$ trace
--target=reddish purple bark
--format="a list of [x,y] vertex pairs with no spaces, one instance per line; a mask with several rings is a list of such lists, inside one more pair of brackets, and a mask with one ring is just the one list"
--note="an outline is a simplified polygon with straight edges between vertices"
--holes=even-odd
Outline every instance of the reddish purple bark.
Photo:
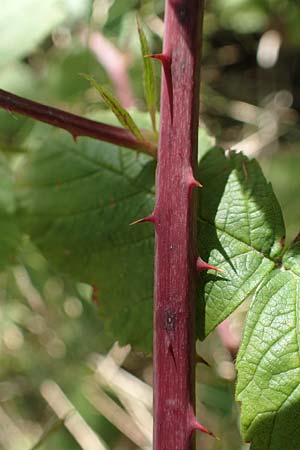
[[142,141],[137,140],[130,132],[122,128],[101,123],[66,112],[59,109],[41,104],[10,93],[0,89],[0,106],[10,112],[15,112],[45,123],[64,129],[70,132],[75,140],[80,136],[86,136],[118,145],[126,148],[135,149],[155,157],[156,155],[156,146],[146,140]]
[[[194,395],[195,381],[195,288],[197,272],[212,267],[197,258],[196,231],[196,222],[197,210],[196,195],[193,188],[200,185],[195,178],[197,166],[197,140],[199,105],[199,86],[201,51],[202,23],[204,0],[166,0],[165,21],[165,32],[163,54],[158,57],[163,63],[163,75],[161,101],[161,121],[156,186],[157,190],[157,201],[153,214],[136,222],[154,222],[156,235],[154,330],[154,450],[189,450],[193,448],[192,434],[194,430],[209,432],[196,420]],[[137,141],[126,131],[116,127],[111,127],[29,101],[0,90],[0,106],[68,130],[75,136],[84,135],[144,151],[151,154],[155,153],[155,147],[148,143]]]
[[[204,0],[166,0],[163,55],[165,55],[161,99],[161,121],[156,184],[157,192],[157,199],[154,216],[156,236],[155,278],[154,336],[154,450],[187,450],[193,447],[192,432],[196,429],[206,430],[197,422],[194,414],[195,362],[195,294],[197,249],[196,240],[196,196],[193,188],[198,184],[194,177],[197,170],[197,138],[199,107],[199,95],[202,23]],[[165,64],[170,64],[169,71]]]

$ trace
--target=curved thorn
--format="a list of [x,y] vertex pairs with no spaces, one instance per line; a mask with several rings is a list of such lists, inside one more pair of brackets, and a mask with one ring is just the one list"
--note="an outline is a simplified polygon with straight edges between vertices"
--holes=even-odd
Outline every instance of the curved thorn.
[[220,440],[220,438],[215,435],[205,427],[194,417],[194,418],[191,423],[191,432],[198,430],[199,431],[207,434],[217,440]]
[[189,169],[187,172],[186,177],[186,181],[188,185],[189,189],[190,190],[195,187],[196,187],[200,188],[204,186],[197,180],[195,178],[193,174],[192,169]]
[[158,60],[164,64],[170,64],[170,58],[165,55],[161,53],[162,54],[154,54],[144,55],[144,58],[150,58]]
[[221,440],[199,422],[197,418],[194,413],[193,407],[190,404],[188,414],[189,420],[190,434],[197,430],[201,432],[205,433],[217,440]]
[[145,217],[132,222],[129,224],[130,226],[135,225],[140,223],[149,222],[154,224],[155,223],[155,219],[153,214],[150,215]]
[[200,272],[206,270],[215,270],[215,271],[223,273],[225,271],[221,269],[206,262],[201,259],[203,258],[198,257],[196,261],[196,268],[197,272]]
[[171,118],[173,118],[173,87],[171,69],[171,58],[168,56],[164,54],[150,54],[143,56],[150,58],[158,60],[162,63],[164,73],[166,81],[168,93],[170,108]]
[[195,179],[192,179],[190,182],[190,186],[193,187],[197,187],[202,188],[203,186],[200,182]]
[[196,355],[195,360],[196,364],[201,363],[207,366],[207,367],[211,367],[209,363],[202,357],[196,353]]
[[72,137],[75,144],[78,142],[78,135],[77,134],[73,132],[74,133],[71,132]]

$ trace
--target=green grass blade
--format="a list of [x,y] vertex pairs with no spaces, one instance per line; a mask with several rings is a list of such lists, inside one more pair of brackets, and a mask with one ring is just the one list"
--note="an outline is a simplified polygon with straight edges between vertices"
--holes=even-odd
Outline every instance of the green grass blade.
[[115,97],[106,90],[99,84],[97,83],[93,77],[86,74],[81,74],[99,93],[106,104],[115,115],[119,121],[122,126],[130,131],[138,140],[143,141],[144,139],[139,129],[134,121],[130,115],[121,105]]
[[154,71],[152,61],[151,59],[146,57],[150,54],[150,51],[146,37],[139,20],[137,16],[137,24],[140,43],[141,50],[143,57],[143,75],[144,89],[147,105],[151,118],[153,130],[156,134],[157,131],[156,126],[156,87]]

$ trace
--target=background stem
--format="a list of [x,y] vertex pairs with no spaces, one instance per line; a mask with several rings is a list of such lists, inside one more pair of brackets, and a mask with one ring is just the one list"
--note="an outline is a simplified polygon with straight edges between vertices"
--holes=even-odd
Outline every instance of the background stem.
[[10,112],[15,112],[34,119],[69,131],[75,139],[80,136],[86,136],[124,147],[137,150],[152,156],[156,156],[156,149],[155,145],[146,140],[142,141],[138,140],[129,132],[122,128],[105,124],[63,111],[59,109],[41,104],[10,93],[0,89],[0,106]]

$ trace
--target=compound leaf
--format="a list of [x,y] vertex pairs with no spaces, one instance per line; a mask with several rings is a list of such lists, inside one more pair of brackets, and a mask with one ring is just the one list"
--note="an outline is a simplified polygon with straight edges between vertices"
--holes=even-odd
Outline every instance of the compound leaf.
[[202,278],[201,294],[205,301],[205,335],[210,332],[232,312],[236,309],[238,305],[250,295],[269,272],[274,268],[276,261],[283,249],[282,244],[285,231],[280,207],[272,191],[256,161],[251,161],[243,155],[232,152],[226,157],[223,150],[214,149],[205,154],[200,163],[200,180],[204,187],[200,193],[199,220],[199,247],[202,258],[224,270],[222,276],[216,277],[214,273],[210,271]]
[[269,275],[257,292],[249,310],[242,343],[237,362],[238,374],[237,397],[242,403],[242,432],[246,440],[251,442],[251,450],[278,450],[288,446],[288,450],[295,450],[299,448],[300,394],[300,347],[299,334],[300,322],[299,318],[300,298],[300,248],[298,242],[284,255],[283,264]]

